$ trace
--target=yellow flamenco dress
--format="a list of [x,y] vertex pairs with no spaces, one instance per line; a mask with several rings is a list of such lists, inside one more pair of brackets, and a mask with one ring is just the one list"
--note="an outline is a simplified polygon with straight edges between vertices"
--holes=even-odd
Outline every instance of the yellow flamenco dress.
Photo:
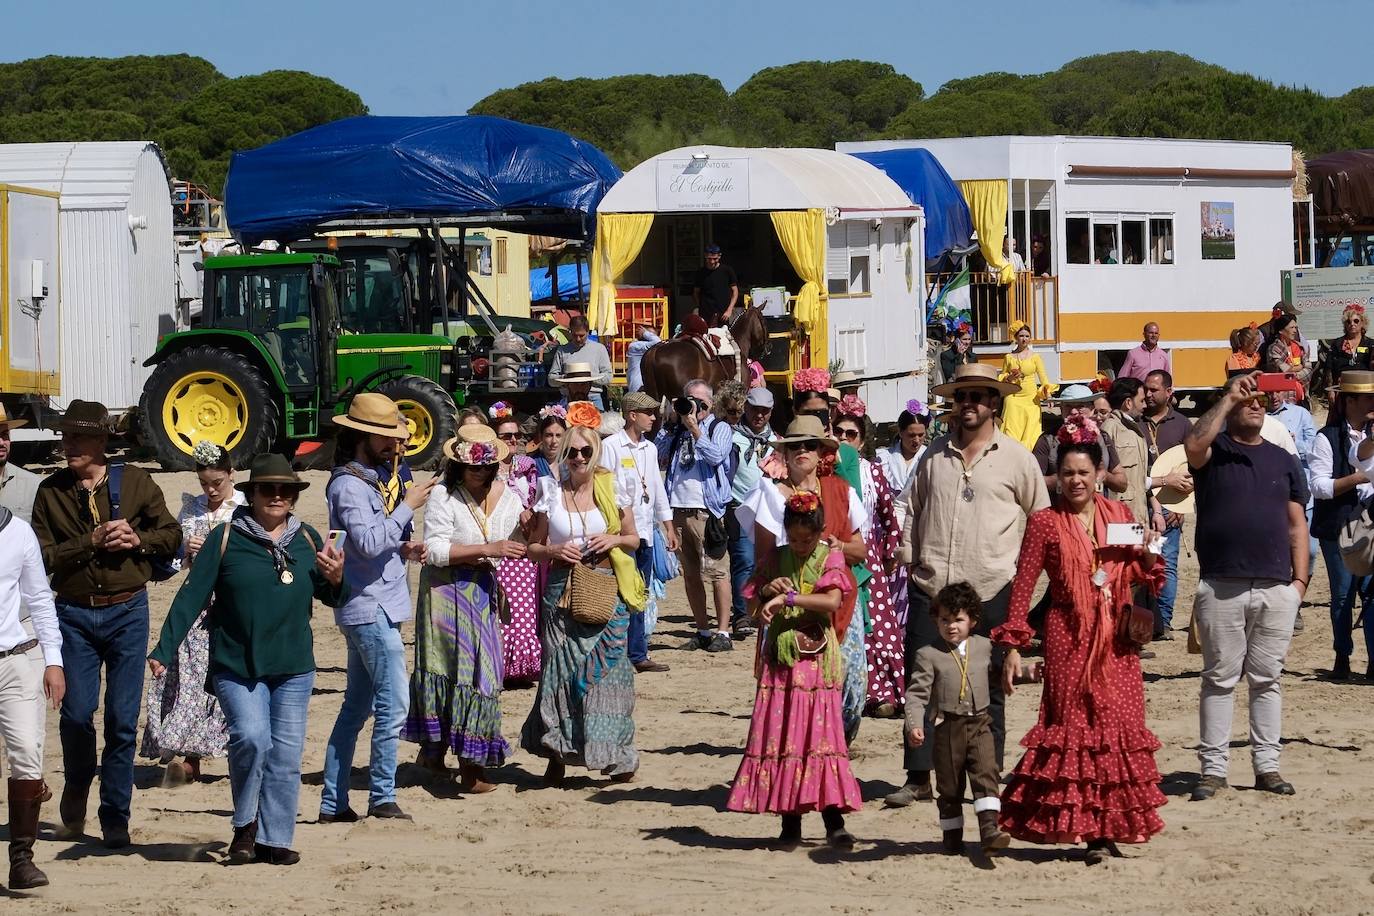
[[1053,394],[1056,386],[1050,384],[1041,356],[1028,349],[1023,355],[1008,353],[1005,357],[999,379],[1019,385],[1019,390],[1003,399],[1002,416],[1002,428],[1004,433],[1022,443],[1028,450],[1033,449],[1041,434],[1041,403]]

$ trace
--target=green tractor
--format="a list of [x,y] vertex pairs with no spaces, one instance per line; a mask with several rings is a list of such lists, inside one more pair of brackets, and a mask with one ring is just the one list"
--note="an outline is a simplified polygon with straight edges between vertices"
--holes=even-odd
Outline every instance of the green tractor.
[[347,289],[359,292],[341,301],[337,293],[343,283],[340,259],[332,254],[290,253],[205,258],[201,326],[165,336],[145,365],[156,366],[143,391],[140,407],[143,438],[167,470],[192,469],[195,443],[205,439],[225,446],[235,467],[244,467],[254,455],[270,451],[292,451],[297,443],[332,436],[331,417],[344,411],[354,393],[376,390],[395,400],[412,433],[405,453],[413,467],[437,466],[443,443],[455,433],[457,408],[453,396],[456,347],[445,335],[412,331],[416,316],[392,307],[367,310],[367,293],[390,281],[388,271],[378,269],[375,276],[351,275]]

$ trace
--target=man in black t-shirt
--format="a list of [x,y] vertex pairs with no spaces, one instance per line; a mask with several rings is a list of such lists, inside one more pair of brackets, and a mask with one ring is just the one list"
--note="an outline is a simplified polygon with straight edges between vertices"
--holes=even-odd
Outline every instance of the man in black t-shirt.
[[727,325],[733,316],[733,311],[739,297],[738,280],[734,270],[722,262],[720,246],[712,244],[705,248],[705,266],[699,273],[693,289],[693,294],[698,314],[711,327]]
[[1204,657],[1201,691],[1199,756],[1203,775],[1190,794],[1193,801],[1207,800],[1226,787],[1235,686],[1243,675],[1248,683],[1250,738],[1257,789],[1290,796],[1295,790],[1279,773],[1282,708],[1280,677],[1297,612],[1309,580],[1309,545],[1305,508],[1308,491],[1296,458],[1261,437],[1269,396],[1255,390],[1257,372],[1232,378],[1220,400],[1190,430],[1183,442],[1195,483],[1197,518],[1196,545],[1201,573],[1194,606]]

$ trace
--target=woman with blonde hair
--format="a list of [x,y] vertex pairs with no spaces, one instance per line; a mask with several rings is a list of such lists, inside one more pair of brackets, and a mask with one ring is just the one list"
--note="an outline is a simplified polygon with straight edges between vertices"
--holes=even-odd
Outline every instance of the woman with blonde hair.
[[1346,306],[1342,313],[1343,335],[1339,337],[1321,341],[1319,346],[1317,379],[1321,384],[1321,388],[1330,388],[1339,385],[1341,375],[1346,369],[1368,370],[1374,367],[1374,340],[1367,335],[1368,322],[1365,308],[1359,303],[1352,302]]
[[1016,348],[1005,356],[999,379],[1016,384],[1020,390],[1003,399],[1002,416],[1003,432],[1019,441],[1029,450],[1033,449],[1041,434],[1041,402],[1054,393],[1054,386],[1050,383],[1041,357],[1031,349],[1031,332],[1027,322],[1016,320],[1009,326]]

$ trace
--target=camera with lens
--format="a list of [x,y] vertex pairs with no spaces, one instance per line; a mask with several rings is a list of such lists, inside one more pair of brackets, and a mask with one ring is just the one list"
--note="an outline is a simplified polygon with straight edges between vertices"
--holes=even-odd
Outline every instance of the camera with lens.
[[680,416],[687,416],[693,414],[696,406],[693,399],[683,396],[674,399],[672,403],[673,408],[676,414]]

